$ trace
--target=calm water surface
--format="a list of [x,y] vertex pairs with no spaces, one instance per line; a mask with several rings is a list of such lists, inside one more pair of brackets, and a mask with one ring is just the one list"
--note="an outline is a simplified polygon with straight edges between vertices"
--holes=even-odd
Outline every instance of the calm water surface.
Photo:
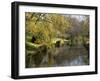
[[[46,67],[51,66],[51,67],[66,66],[78,66],[85,65],[89,65],[89,54],[88,50],[85,50],[87,49],[83,46],[71,46],[73,47],[67,46],[64,46],[56,48],[55,52],[54,52],[51,54],[56,56],[52,57],[52,55],[50,58],[47,56],[45,56],[44,61],[45,62],[40,65],[42,67]],[[48,63],[48,59],[51,59],[50,62],[51,63]]]
[[75,66],[84,65],[88,65],[89,63],[89,57],[88,50],[85,50],[87,49],[83,46],[79,46],[69,47],[62,46],[64,47],[56,48],[56,52],[54,52],[58,54],[57,55],[55,58],[55,62],[56,60],[55,66]]

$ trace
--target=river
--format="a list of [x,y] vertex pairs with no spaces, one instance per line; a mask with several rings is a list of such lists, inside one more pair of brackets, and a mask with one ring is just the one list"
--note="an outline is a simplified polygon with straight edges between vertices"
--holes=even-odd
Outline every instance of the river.
[[89,54],[88,50],[85,50],[87,49],[83,46],[71,46],[73,47],[67,46],[63,46],[59,48],[56,48],[55,54],[56,53],[57,53],[54,59],[55,59],[56,62],[55,62],[54,66],[76,66],[85,65],[89,65],[89,56],[88,52]]

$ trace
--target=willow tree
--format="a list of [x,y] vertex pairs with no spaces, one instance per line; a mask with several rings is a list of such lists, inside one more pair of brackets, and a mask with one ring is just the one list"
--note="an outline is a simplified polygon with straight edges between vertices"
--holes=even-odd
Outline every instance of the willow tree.
[[[37,39],[36,43],[50,42],[52,38],[61,37],[65,36],[64,35],[68,30],[70,26],[70,24],[68,20],[64,15],[58,14],[54,14],[50,13],[52,14],[46,13],[38,13],[26,12],[26,33],[29,33],[32,35],[35,35],[33,36]],[[25,34],[27,35],[29,34]]]

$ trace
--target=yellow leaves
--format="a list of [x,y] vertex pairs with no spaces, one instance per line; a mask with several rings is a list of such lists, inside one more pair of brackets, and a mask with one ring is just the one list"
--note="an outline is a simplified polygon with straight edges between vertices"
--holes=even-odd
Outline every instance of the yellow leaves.
[[29,12],[25,13],[26,18],[28,18],[28,21],[27,19],[25,25],[26,23],[26,32],[29,32],[33,34],[36,39],[35,43],[40,43],[38,44],[43,43],[45,42],[46,43],[50,42],[52,38],[54,38],[60,34],[63,33],[69,29],[70,25],[69,21],[66,19],[64,15],[58,14],[46,14],[46,15],[42,13],[36,13]]

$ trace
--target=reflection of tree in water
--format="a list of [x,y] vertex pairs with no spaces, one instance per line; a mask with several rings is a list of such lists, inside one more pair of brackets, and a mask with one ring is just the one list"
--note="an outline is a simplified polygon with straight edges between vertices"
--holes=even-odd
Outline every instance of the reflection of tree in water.
[[41,46],[33,57],[34,61],[35,62],[31,65],[35,64],[34,67],[42,67],[57,66],[72,66],[81,65],[85,65],[89,64],[88,52],[87,51],[83,46],[78,47],[74,46],[76,47],[72,47],[66,46],[68,47],[65,46],[57,47],[56,50],[53,51],[51,48],[51,50],[49,49],[44,45],[45,46]]
[[88,51],[82,46],[76,46],[72,47],[66,46],[68,47],[62,47],[58,49],[59,53],[58,51],[58,56],[55,57],[55,58],[57,62],[58,66],[70,66],[81,65],[85,65],[89,64],[88,59],[89,59],[88,56]]

